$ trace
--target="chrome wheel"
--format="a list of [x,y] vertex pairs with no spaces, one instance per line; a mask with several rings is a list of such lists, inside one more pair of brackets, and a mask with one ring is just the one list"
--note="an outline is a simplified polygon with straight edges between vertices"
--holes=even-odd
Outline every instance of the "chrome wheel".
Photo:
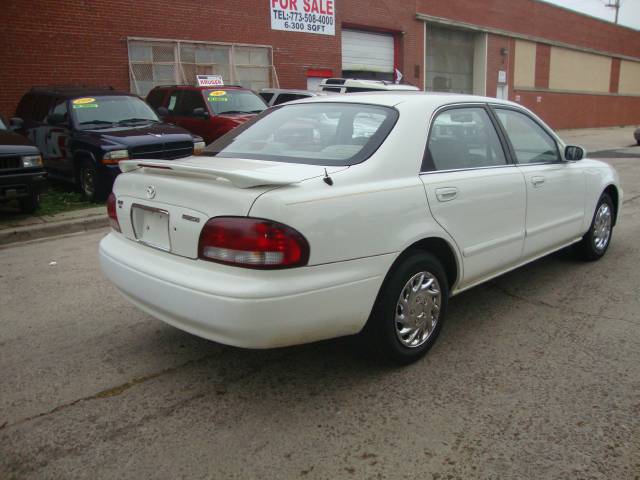
[[396,335],[402,345],[409,348],[419,347],[427,341],[435,329],[440,316],[441,298],[441,290],[437,278],[431,273],[424,271],[412,276],[402,290],[396,305],[395,320]]
[[606,203],[602,203],[599,207],[596,213],[593,226],[593,240],[595,249],[602,252],[607,246],[611,237],[612,219],[612,214],[611,207]]

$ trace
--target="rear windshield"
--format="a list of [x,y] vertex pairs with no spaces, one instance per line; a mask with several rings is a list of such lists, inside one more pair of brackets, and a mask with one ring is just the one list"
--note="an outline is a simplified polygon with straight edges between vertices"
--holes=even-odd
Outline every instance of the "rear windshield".
[[73,99],[70,103],[72,114],[76,123],[80,129],[85,129],[106,126],[153,123],[159,121],[158,117],[150,107],[144,101],[137,97],[133,96],[124,96],[114,95],[110,96],[82,97]]
[[213,89],[203,91],[204,96],[211,110],[215,114],[230,114],[253,113],[259,113],[268,108],[262,98],[250,91],[244,90],[217,90]]
[[366,104],[344,103],[316,103],[285,105],[267,110],[263,114],[236,128],[207,147],[205,154],[218,157],[258,159],[281,162],[334,166],[352,165],[364,161],[376,151],[394,126],[399,113],[393,108]]

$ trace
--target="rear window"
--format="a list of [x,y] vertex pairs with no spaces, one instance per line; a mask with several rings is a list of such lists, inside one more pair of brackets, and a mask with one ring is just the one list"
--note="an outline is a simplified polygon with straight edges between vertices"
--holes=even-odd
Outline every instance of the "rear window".
[[232,114],[255,113],[259,113],[268,108],[263,99],[251,91],[243,90],[215,90],[203,90],[204,96],[211,110],[215,114]]
[[362,162],[374,153],[385,139],[395,124],[398,117],[397,110],[387,107],[366,104],[321,102],[317,103],[285,105],[271,109],[238,127],[211,144],[205,151],[207,155],[228,158],[239,158],[260,159],[280,162],[335,166],[346,166]]

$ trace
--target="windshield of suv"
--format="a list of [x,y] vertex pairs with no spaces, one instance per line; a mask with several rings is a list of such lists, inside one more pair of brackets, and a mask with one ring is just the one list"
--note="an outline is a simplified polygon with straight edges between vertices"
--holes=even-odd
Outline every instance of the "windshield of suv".
[[282,162],[334,166],[346,166],[362,162],[372,155],[383,142],[393,127],[398,117],[398,111],[392,108],[365,104],[345,103],[328,103],[289,104],[270,109],[263,114],[236,128],[214,142],[205,151],[205,155],[224,157],[258,159]]
[[73,117],[76,124],[81,129],[91,129],[121,125],[126,126],[141,125],[159,121],[158,117],[150,107],[138,97],[125,95],[121,96],[108,96],[85,97],[73,99],[70,103]]
[[0,130],[8,130],[8,129],[2,117],[0,117]]
[[259,113],[268,108],[262,98],[250,91],[244,90],[213,90],[203,90],[203,94],[211,110],[215,114],[230,114],[253,113]]

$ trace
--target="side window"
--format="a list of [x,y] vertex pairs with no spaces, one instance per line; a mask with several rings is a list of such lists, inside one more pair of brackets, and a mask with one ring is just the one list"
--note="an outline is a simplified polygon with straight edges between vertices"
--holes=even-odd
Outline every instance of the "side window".
[[524,114],[513,110],[505,109],[495,109],[498,118],[500,122],[505,130],[514,149],[517,162],[521,164],[534,163],[545,163],[556,162],[561,160],[556,142],[544,129],[528,116]]
[[161,106],[165,91],[158,89],[153,89],[148,95],[146,99],[147,103],[154,109],[156,109]]
[[180,91],[173,91],[169,97],[169,101],[167,107],[168,110],[172,115],[175,114],[175,109],[177,101],[177,99],[180,93]]
[[44,122],[45,118],[49,112],[52,105],[52,98],[46,95],[34,95],[34,101],[31,119],[37,122]]
[[274,105],[280,105],[280,104],[309,97],[309,95],[299,94],[289,94],[283,93],[279,95],[274,103]]
[[264,101],[268,104],[272,97],[273,97],[274,93],[268,92],[260,92],[260,96],[264,99]]
[[428,144],[428,150],[423,170],[443,170],[464,169],[506,165],[507,161],[498,136],[487,112],[483,108],[473,107],[471,108],[456,108],[444,111],[438,114],[432,124]]
[[193,116],[193,110],[196,108],[204,108],[206,112],[206,106],[202,97],[202,93],[199,91],[187,90],[183,90],[178,97],[176,103],[173,114],[177,116]]
[[57,104],[53,107],[49,113],[49,115],[51,115],[60,116],[63,120],[64,122],[68,122],[68,113],[67,104],[66,100],[59,100]]

